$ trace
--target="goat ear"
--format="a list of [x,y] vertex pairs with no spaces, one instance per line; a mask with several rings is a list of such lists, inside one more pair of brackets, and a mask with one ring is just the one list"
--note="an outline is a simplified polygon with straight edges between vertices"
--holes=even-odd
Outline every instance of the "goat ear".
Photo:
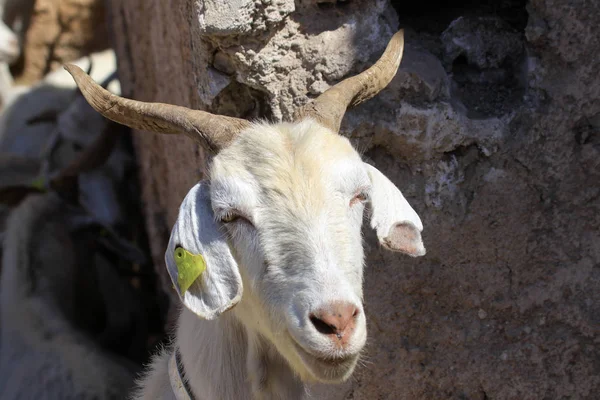
[[[177,220],[172,230],[168,247],[165,254],[166,265],[173,284],[185,306],[200,317],[206,319],[213,319],[236,305],[241,300],[243,289],[242,281],[237,264],[232,255],[225,237],[214,218],[210,200],[209,186],[201,181],[190,190],[181,204]],[[196,269],[193,281],[189,281],[189,270],[185,271],[186,279],[179,276],[182,270],[178,268],[175,258],[175,252],[179,247],[183,248],[188,257],[193,257],[206,270]],[[182,280],[187,282],[182,284]]]
[[371,218],[371,227],[375,229],[380,243],[387,249],[404,253],[413,257],[422,256],[426,253],[421,236],[423,226],[419,217],[396,186],[378,170],[372,166],[365,163],[366,168],[372,183],[371,202],[372,213]]

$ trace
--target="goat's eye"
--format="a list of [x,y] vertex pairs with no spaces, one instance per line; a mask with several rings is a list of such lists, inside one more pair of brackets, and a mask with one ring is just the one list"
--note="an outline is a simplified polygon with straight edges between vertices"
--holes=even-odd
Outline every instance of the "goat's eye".
[[360,191],[351,199],[349,205],[352,206],[355,204],[359,203],[363,203],[367,201],[368,200],[368,196],[366,192],[364,191]]
[[240,217],[241,216],[237,214],[232,212],[227,212],[220,217],[220,221],[223,223],[230,223],[235,221],[239,219]]
[[220,215],[219,220],[221,223],[228,224],[233,223],[242,222],[246,223],[250,225],[253,225],[249,218],[244,215],[243,213],[239,212],[236,210],[227,210],[227,211]]

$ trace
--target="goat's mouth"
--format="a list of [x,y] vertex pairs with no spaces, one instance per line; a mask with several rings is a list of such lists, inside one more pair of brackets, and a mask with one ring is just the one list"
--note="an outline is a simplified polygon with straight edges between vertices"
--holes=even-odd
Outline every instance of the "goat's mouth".
[[359,354],[351,354],[337,357],[318,355],[308,351],[301,346],[295,341],[293,341],[297,352],[305,366],[316,380],[326,383],[338,383],[347,379],[353,371],[359,358]]

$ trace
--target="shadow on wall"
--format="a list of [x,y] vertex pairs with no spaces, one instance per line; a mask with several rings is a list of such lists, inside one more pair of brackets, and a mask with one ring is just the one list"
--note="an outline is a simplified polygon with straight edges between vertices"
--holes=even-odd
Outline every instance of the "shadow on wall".
[[524,32],[528,17],[525,0],[485,1],[464,0],[462,1],[427,1],[406,3],[398,1],[391,1],[398,14],[400,25],[409,28],[412,46],[425,49],[437,57],[442,63],[451,81],[450,95],[458,108],[464,107],[467,117],[474,119],[504,116],[520,105],[526,88]]

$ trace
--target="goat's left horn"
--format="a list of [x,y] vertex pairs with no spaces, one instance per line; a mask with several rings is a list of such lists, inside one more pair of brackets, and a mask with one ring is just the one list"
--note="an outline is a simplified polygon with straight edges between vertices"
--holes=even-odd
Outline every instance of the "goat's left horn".
[[330,88],[312,102],[306,105],[296,112],[294,116],[296,121],[309,117],[313,118],[335,132],[339,132],[342,119],[348,107],[353,107],[373,97],[389,84],[395,75],[402,59],[404,44],[404,33],[402,29],[392,37],[380,59],[368,69],[357,75],[346,79]]
[[229,145],[238,134],[250,125],[249,121],[237,118],[217,115],[184,107],[161,103],[149,103],[127,99],[113,94],[99,85],[88,75],[76,65],[70,64],[64,67],[73,77],[81,92],[92,107],[105,117],[113,121],[136,129],[152,131],[167,134],[185,134],[215,152]]

